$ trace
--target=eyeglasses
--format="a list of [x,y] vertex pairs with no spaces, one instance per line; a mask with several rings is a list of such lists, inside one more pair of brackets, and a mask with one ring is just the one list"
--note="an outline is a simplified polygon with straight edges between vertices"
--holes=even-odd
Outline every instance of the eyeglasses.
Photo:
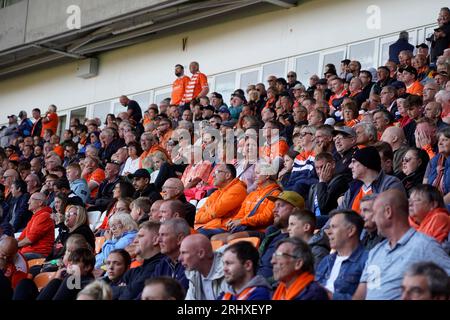
[[110,229],[115,229],[124,227],[123,226],[123,225],[119,223],[117,224],[112,224],[110,227]]
[[290,257],[294,259],[299,259],[299,257],[297,257],[297,256],[282,252],[274,252],[272,256],[274,258],[285,256],[286,257]]
[[300,137],[305,137],[307,135],[312,135],[312,133],[308,132],[302,132],[298,135],[300,135]]

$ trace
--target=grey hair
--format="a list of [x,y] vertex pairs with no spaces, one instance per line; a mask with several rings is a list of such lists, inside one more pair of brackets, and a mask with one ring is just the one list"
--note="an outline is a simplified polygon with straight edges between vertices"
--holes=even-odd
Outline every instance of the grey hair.
[[356,124],[354,128],[355,130],[359,127],[362,127],[364,130],[365,134],[372,138],[370,139],[375,139],[376,141],[377,136],[377,132],[376,127],[372,124],[374,123],[365,122],[361,122],[357,124]]
[[314,257],[310,248],[308,244],[302,240],[294,237],[295,238],[286,238],[282,240],[277,243],[277,248],[284,243],[291,243],[294,247],[293,255],[298,259],[300,259],[303,261],[302,272],[308,272],[314,274]]
[[190,227],[186,220],[182,218],[173,218],[163,222],[161,225],[164,225],[170,227],[176,235],[182,234],[185,237],[189,235],[190,235],[191,231]]
[[442,295],[446,297],[447,300],[450,295],[450,285],[448,276],[445,270],[439,266],[432,262],[419,262],[410,266],[410,268],[405,272],[405,276],[425,276],[427,280],[428,284],[432,297],[442,296]]

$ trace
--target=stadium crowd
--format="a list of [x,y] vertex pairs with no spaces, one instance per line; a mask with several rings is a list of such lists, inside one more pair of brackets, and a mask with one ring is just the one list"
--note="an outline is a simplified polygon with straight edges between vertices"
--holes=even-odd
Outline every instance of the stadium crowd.
[[438,27],[427,41],[415,47],[408,43],[408,32],[402,32],[389,51],[389,61],[375,69],[362,70],[360,61],[346,59],[338,66],[327,64],[322,78],[311,74],[308,85],[300,83],[295,72],[288,72],[286,78],[268,76],[267,85],[259,83],[235,90],[227,102],[219,92],[210,93],[207,78],[196,61],[189,64],[189,77],[181,64],[176,65],[171,97],[142,110],[140,104],[123,95],[119,100],[125,111],[99,119],[70,118],[70,128],[57,135],[58,122],[57,107],[51,104],[44,115],[39,108],[33,109],[31,117],[24,111],[8,117],[9,124],[0,130],[0,300],[159,300],[339,300],[450,299],[450,247],[450,9],[442,8],[438,15]]

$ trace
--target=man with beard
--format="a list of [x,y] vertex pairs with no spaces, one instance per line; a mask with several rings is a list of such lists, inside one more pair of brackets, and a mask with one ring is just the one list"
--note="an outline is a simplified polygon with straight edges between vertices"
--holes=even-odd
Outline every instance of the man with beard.
[[263,239],[259,248],[260,258],[260,264],[257,273],[270,281],[273,277],[273,271],[271,262],[273,253],[275,252],[277,242],[288,237],[289,237],[288,226],[289,216],[297,209],[304,209],[305,205],[303,197],[294,191],[284,191],[276,197],[269,196],[268,199],[275,202],[275,206],[273,210],[274,220],[273,225],[267,228]]
[[189,84],[190,78],[184,74],[184,68],[181,64],[177,64],[175,67],[175,74],[178,78],[173,82],[172,87],[172,91],[170,104],[173,105],[177,105],[177,106],[181,104],[188,82]]

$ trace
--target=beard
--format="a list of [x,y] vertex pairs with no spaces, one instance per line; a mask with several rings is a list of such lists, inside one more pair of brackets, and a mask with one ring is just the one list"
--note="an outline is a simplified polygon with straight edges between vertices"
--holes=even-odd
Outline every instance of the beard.
[[183,73],[179,72],[175,72],[175,75],[178,77],[182,76]]

